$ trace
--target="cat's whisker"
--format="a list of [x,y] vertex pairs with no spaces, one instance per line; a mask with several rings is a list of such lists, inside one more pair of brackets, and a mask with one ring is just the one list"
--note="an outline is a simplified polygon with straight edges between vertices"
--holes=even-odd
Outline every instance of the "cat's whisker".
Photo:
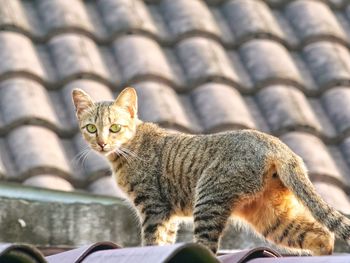
[[123,154],[125,158],[128,162],[129,164],[132,160],[127,154],[123,152]]
[[144,159],[140,157],[134,152],[129,149],[128,149],[124,147],[121,147],[119,148],[127,154],[141,161],[145,161]]
[[85,153],[82,159],[82,165],[85,170],[85,161],[87,160],[88,156],[91,151],[91,149],[88,149]]
[[71,162],[73,166],[74,167],[80,166],[79,165],[79,164],[82,160],[85,155],[89,152],[90,152],[90,148],[87,146],[73,158]]
[[133,157],[137,157],[136,153],[133,152],[125,148],[121,148],[122,151],[129,155]]
[[87,146],[85,147],[84,148],[84,149],[75,155],[72,161],[76,161],[75,160],[80,158],[82,154],[86,152],[87,151],[89,147]]
[[120,150],[122,154],[128,161],[132,161],[132,157],[134,156],[132,156],[128,153],[126,152],[122,149],[120,149]]
[[121,156],[126,160],[126,161],[128,165],[130,160],[127,158],[127,156],[124,152],[119,149],[116,150],[118,155]]
[[116,149],[115,152],[119,157],[121,155],[118,149]]

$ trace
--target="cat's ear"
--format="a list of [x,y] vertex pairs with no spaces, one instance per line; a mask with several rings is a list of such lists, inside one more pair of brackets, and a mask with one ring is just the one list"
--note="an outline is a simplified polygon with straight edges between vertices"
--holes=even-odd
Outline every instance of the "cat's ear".
[[131,118],[133,118],[137,116],[137,107],[138,109],[137,95],[136,90],[133,88],[128,87],[123,90],[122,91],[117,98],[114,103],[114,105],[118,107],[125,108],[130,114]]
[[94,103],[90,96],[82,90],[80,89],[74,89],[72,92],[72,96],[73,102],[75,106],[77,116],[79,117],[81,114],[81,113],[90,108],[94,105]]

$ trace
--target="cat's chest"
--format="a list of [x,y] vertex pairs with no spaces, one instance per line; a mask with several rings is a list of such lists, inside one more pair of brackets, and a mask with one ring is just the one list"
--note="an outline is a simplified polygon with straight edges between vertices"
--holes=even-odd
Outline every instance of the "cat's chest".
[[118,186],[126,195],[131,201],[135,198],[137,190],[136,184],[138,187],[140,184],[140,180],[134,170],[129,168],[126,164],[125,166],[113,170],[113,177]]
[[[126,169],[122,169],[118,168],[120,169],[113,169],[113,176],[118,186],[126,193],[128,192],[128,179],[126,175],[127,175]],[[115,168],[114,166],[113,168]]]

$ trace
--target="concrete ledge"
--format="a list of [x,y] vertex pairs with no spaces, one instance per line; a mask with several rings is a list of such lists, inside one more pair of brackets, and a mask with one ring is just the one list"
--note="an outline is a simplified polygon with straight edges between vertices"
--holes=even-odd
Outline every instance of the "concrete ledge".
[[0,208],[1,212],[0,223],[0,242],[23,242],[32,244],[38,246],[77,246],[99,241],[104,240],[110,240],[115,242],[124,246],[135,246],[139,244],[138,234],[139,230],[136,223],[128,207],[120,202],[110,205],[93,203],[89,204],[75,203],[42,202],[17,199],[0,198]]
[[[76,193],[71,193],[20,186],[13,184],[0,184],[0,242],[15,242],[28,243],[40,247],[74,247],[100,241],[112,241],[123,246],[138,246],[140,242],[140,230],[138,220],[133,210],[128,202],[115,198]],[[221,249],[246,249],[267,244],[253,235],[249,231],[239,230],[230,226],[221,242]],[[178,241],[192,241],[192,224],[182,224],[178,234]],[[336,252],[350,252],[349,248],[346,243],[337,241]]]

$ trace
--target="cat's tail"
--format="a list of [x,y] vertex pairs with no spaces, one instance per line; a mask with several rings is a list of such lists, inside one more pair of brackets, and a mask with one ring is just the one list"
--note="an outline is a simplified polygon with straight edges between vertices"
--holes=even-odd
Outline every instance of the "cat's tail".
[[287,188],[291,190],[296,196],[310,211],[314,218],[333,232],[340,238],[347,240],[349,245],[350,235],[350,220],[325,202],[318,193],[309,179],[305,166],[301,158],[297,156],[293,156],[293,158],[284,159],[282,158],[275,158],[274,161],[279,178]]

